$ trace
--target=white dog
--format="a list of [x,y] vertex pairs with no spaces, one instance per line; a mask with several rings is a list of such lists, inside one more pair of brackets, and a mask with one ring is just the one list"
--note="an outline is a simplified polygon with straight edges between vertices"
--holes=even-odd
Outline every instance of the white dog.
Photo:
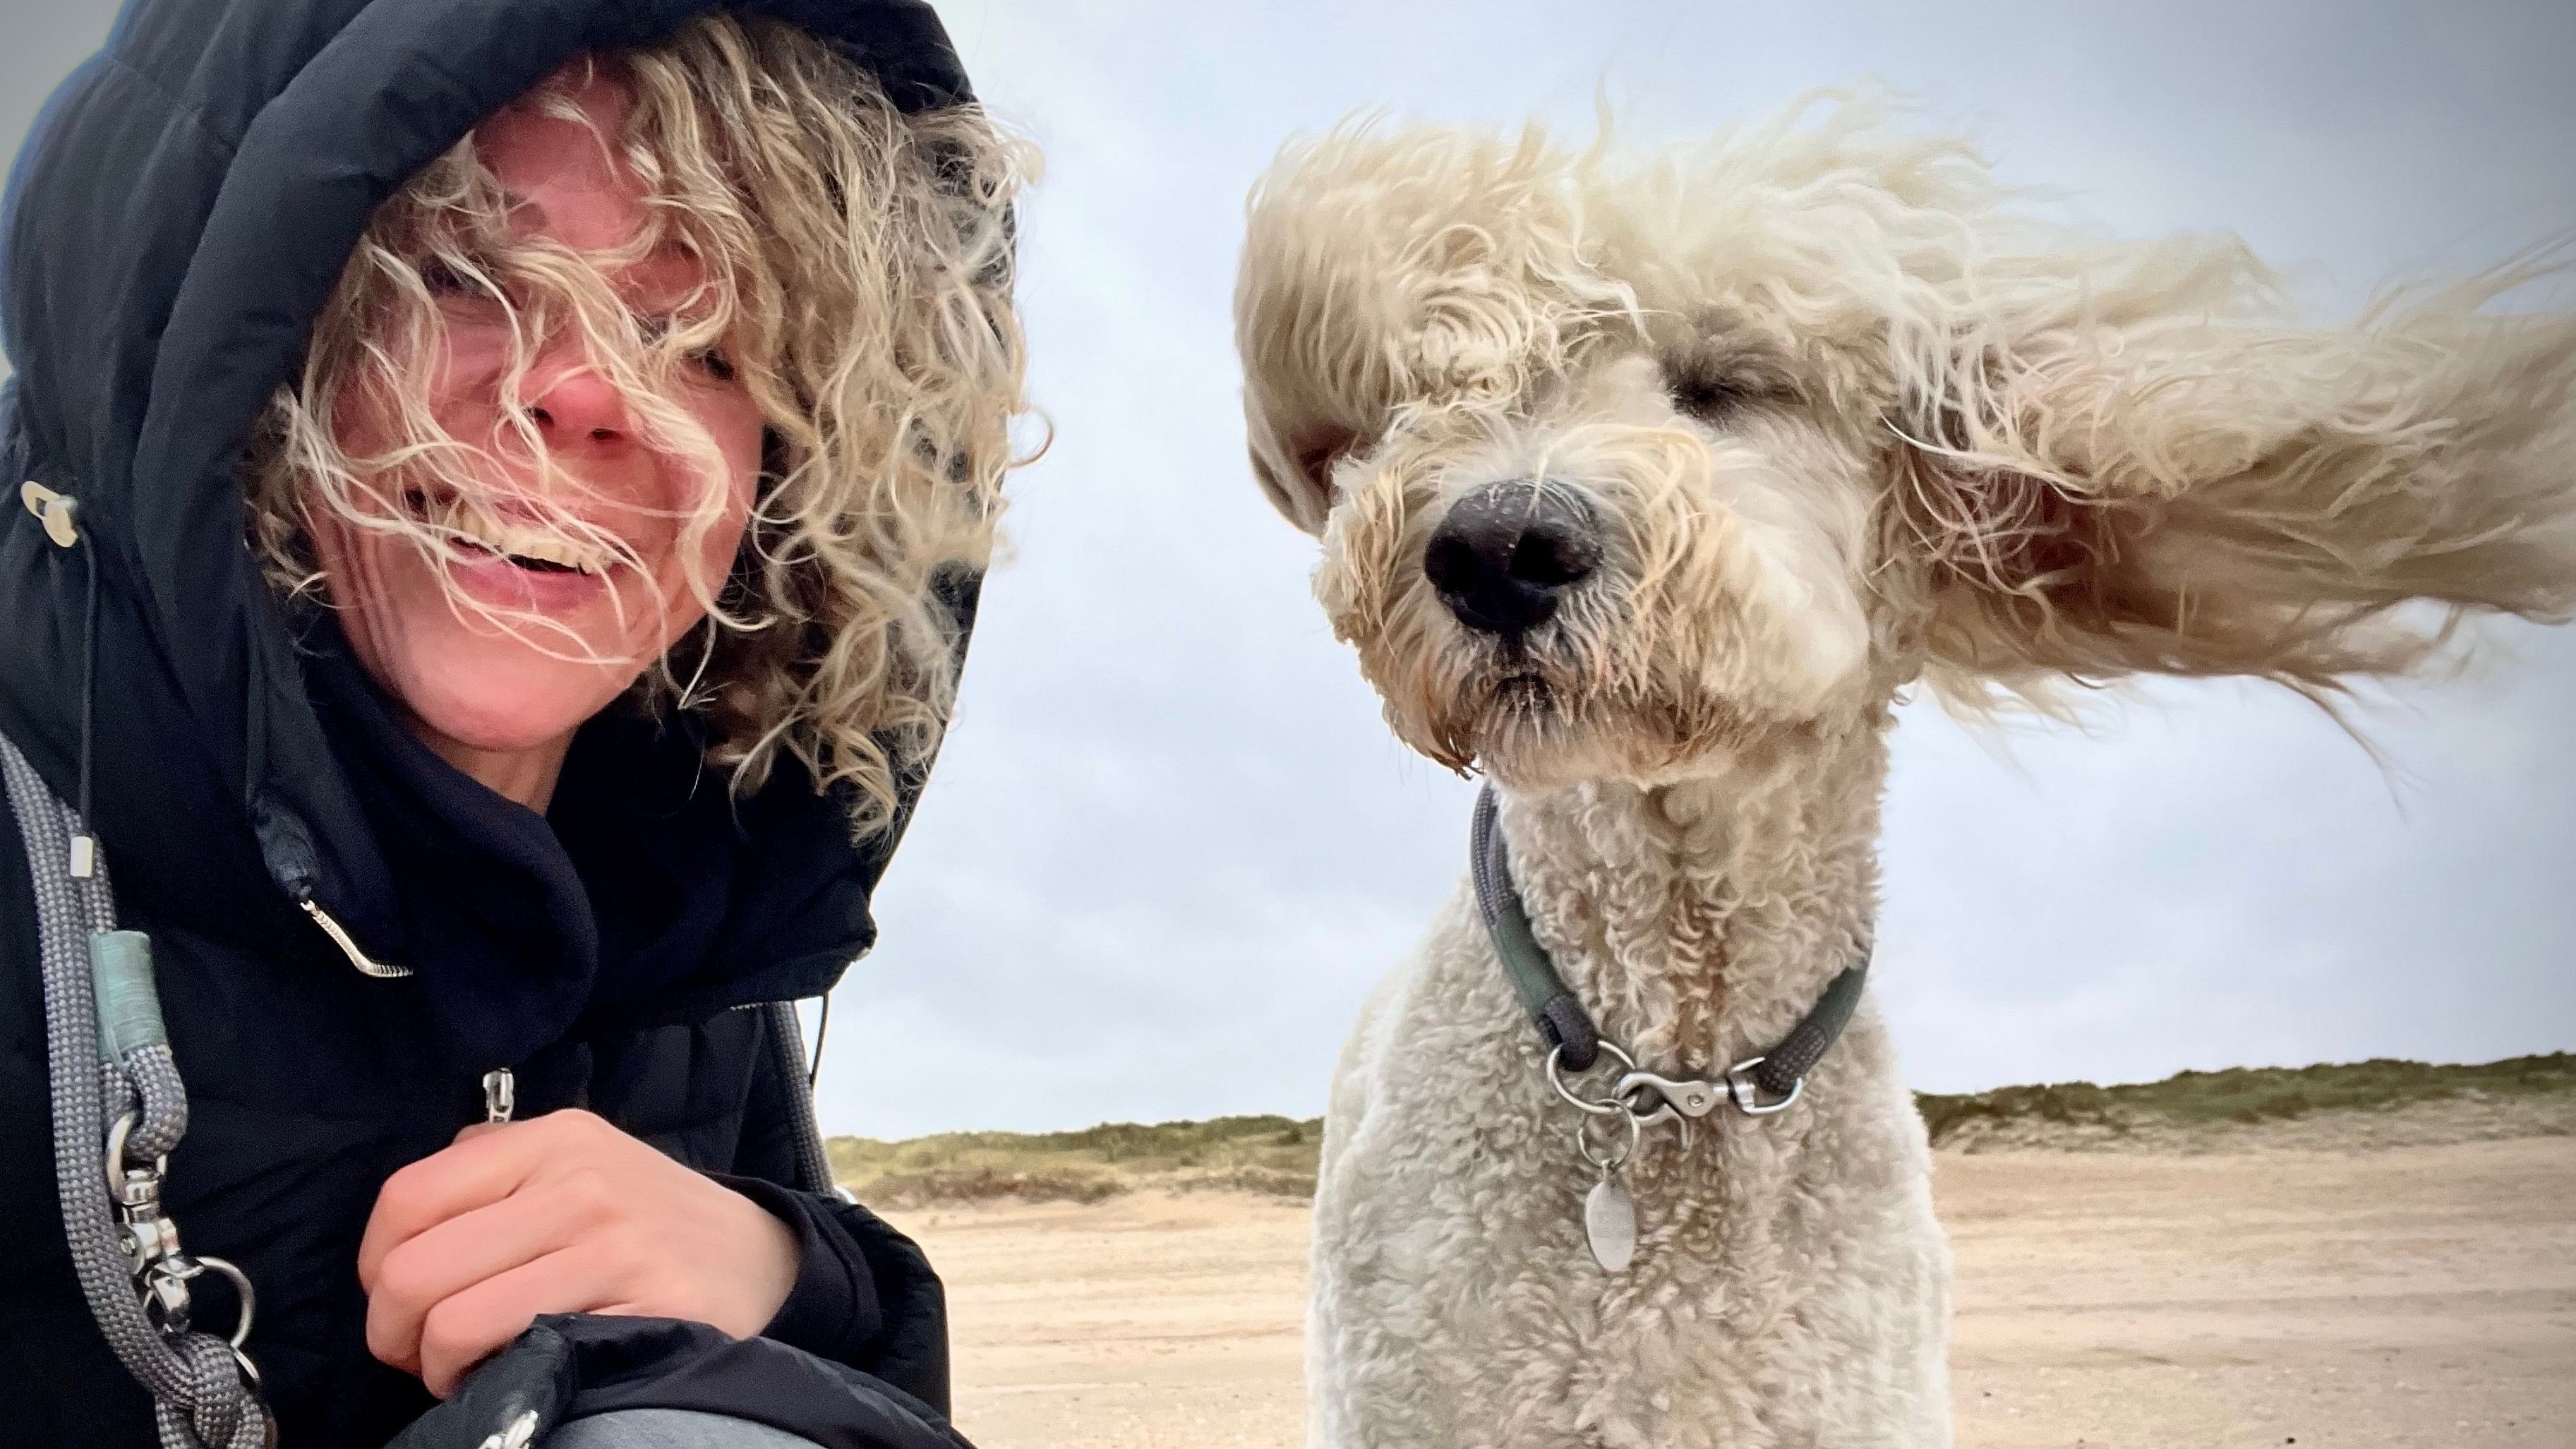
[[[1832,1039],[1870,945],[1891,704],[1913,683],[1970,706],[2138,672],[2263,677],[2323,699],[2342,677],[2416,666],[2464,610],[2560,617],[2576,599],[2576,318],[2481,313],[2495,295],[2553,263],[2391,299],[2354,327],[2301,326],[2258,261],[2223,236],[2122,244],[2019,217],[1963,143],[1895,135],[1861,102],[1826,105],[1642,161],[1559,149],[1543,137],[1355,127],[1289,150],[1253,196],[1237,313],[1254,465],[1271,501],[1323,544],[1315,591],[1411,747],[1500,787],[1486,908],[1464,889],[1367,1007],[1334,1081],[1317,1202],[1309,1367],[1313,1444],[1338,1449],[1945,1445],[1947,1248],[1932,1209],[1928,1144],[1881,1023],[1867,1005]],[[1579,1072],[1590,1027],[1630,1058]]]

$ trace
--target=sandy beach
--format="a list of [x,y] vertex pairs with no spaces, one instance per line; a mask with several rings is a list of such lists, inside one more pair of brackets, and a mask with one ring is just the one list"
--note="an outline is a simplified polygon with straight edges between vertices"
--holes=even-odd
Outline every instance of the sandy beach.
[[[2565,1449],[2576,1442],[2576,1139],[2559,1137],[2352,1149],[2280,1148],[2218,1153],[2004,1151],[1941,1153],[1936,1185],[1958,1258],[1954,1391],[1961,1444],[1999,1449],[2266,1446],[2343,1449],[2441,1444],[2496,1449]],[[1138,1192],[1096,1204],[997,1204],[889,1213],[925,1243],[951,1285],[959,1426],[984,1449],[1291,1449],[1303,1442],[1299,1359],[1307,1212],[1302,1202],[1225,1192]]]

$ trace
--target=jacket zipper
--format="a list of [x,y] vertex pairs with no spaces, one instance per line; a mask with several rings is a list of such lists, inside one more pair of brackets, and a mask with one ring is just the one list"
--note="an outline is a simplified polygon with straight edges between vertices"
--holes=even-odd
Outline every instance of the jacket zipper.
[[[369,957],[356,943],[352,935],[309,896],[298,899],[299,906],[343,952],[352,966],[364,975],[378,979],[405,979],[415,974],[410,968],[378,962]],[[480,1082],[488,1125],[503,1125],[512,1122],[515,1111],[515,1073],[504,1066],[484,1073]]]
[[486,1114],[485,1122],[489,1125],[503,1125],[512,1121],[515,1108],[515,1078],[512,1070],[505,1067],[486,1072],[481,1078]]

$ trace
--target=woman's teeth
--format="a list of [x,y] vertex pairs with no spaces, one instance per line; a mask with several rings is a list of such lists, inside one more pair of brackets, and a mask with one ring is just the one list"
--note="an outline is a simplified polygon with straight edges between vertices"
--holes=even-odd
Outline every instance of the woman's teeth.
[[521,567],[592,574],[606,573],[607,561],[600,550],[585,547],[551,532],[494,518],[471,505],[457,504],[430,509],[432,523],[448,532],[458,542],[496,554]]

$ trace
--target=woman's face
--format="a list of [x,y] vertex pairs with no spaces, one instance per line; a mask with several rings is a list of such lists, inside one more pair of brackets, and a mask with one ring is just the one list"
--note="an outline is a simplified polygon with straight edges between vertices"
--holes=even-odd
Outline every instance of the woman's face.
[[[712,439],[723,473],[653,445],[620,392],[588,365],[577,332],[543,338],[523,376],[510,378],[511,326],[500,305],[461,287],[438,292],[444,335],[431,360],[426,408],[447,436],[476,450],[474,497],[382,499],[386,508],[434,518],[453,541],[430,552],[399,532],[365,529],[316,509],[311,529],[327,587],[355,655],[441,754],[512,754],[556,746],[706,616],[702,598],[727,572],[740,545],[760,469],[764,417],[720,351],[690,360],[667,395]],[[645,190],[599,139],[618,137],[632,101],[624,85],[602,76],[569,90],[588,125],[522,103],[497,113],[474,132],[475,153],[512,199],[512,231],[587,254],[630,242],[645,223]],[[647,329],[683,309],[705,280],[700,263],[673,251],[627,265],[599,257],[598,269]],[[355,389],[332,419],[339,443],[353,456],[378,455],[404,438],[392,400]],[[690,528],[712,490],[721,490],[713,527]],[[547,515],[564,524],[539,537],[525,525]],[[615,545],[566,547],[580,533]],[[451,587],[482,608],[452,601]]]

